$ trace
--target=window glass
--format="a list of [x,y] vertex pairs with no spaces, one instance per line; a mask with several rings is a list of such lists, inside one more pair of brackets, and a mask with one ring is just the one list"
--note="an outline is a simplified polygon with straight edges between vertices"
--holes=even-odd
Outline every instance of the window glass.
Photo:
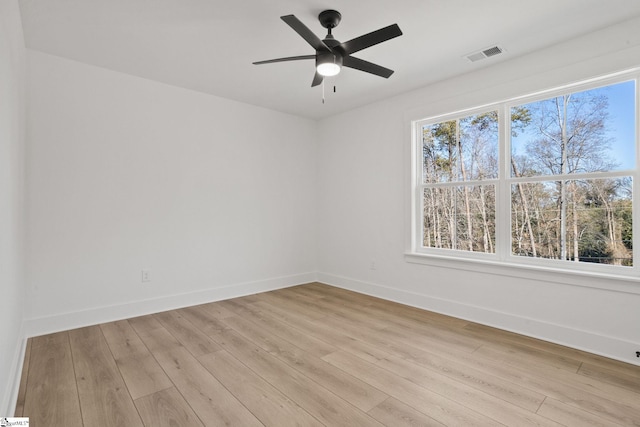
[[608,86],[557,96],[511,108],[511,177],[536,176],[627,170],[635,167],[635,81],[629,81]]
[[520,182],[511,186],[511,218],[512,254],[520,256],[624,266],[633,266],[632,244],[632,198],[631,177],[620,178],[530,182]]
[[423,247],[453,249],[491,253],[495,253],[495,185],[482,185],[466,186],[424,188],[423,195]]
[[497,111],[491,111],[481,114],[422,126],[422,170],[424,183],[451,182],[498,178],[498,140]]

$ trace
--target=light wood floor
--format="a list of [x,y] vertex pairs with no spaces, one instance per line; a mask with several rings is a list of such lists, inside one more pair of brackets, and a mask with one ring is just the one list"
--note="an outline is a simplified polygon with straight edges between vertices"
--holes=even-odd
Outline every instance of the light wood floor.
[[640,367],[449,317],[315,283],[301,286],[32,338],[28,345],[16,416],[28,416],[32,427],[77,426],[304,426],[528,426],[589,426],[640,425]]

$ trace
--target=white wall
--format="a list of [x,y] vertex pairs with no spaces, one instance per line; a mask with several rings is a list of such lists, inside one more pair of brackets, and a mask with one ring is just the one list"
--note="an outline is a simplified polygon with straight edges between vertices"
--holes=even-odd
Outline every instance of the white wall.
[[13,415],[22,359],[23,339],[23,313],[26,308],[23,272],[23,205],[22,198],[24,181],[23,177],[24,73],[24,44],[17,0],[2,0],[0,4],[0,293],[2,304],[0,311],[0,396],[0,416]]
[[[28,333],[33,335],[281,287],[314,280],[316,267],[315,227],[316,219],[315,122],[127,75],[28,50],[27,246],[29,298]],[[141,283],[141,269],[150,269],[151,283]]]
[[640,65],[640,20],[636,20],[477,71],[376,104],[323,120],[320,124],[318,147],[319,246],[318,263],[320,281],[553,341],[638,364],[634,351],[640,350],[640,282],[629,284],[603,280],[602,285],[616,286],[620,291],[603,290],[544,280],[547,276],[532,274],[532,280],[437,266],[420,265],[406,262],[403,255],[408,248],[409,188],[410,120],[472,107]]

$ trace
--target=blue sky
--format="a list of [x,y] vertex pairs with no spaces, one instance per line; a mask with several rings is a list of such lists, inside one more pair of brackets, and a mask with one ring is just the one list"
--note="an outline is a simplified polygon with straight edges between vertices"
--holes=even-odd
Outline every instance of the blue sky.
[[621,164],[621,169],[633,168],[635,164],[635,89],[634,81],[630,81],[611,86],[608,92],[609,98],[609,113],[611,121],[611,125],[610,136],[614,138],[612,146],[612,153],[618,160]]
[[[635,158],[636,154],[635,143],[635,81],[628,81],[601,88],[591,89],[606,95],[609,99],[608,112],[609,113],[607,123],[608,135],[612,140],[611,147],[607,154],[620,165],[616,170],[630,169],[635,167]],[[536,136],[528,132],[525,132],[512,140],[512,151],[520,153],[524,153],[524,143],[528,140]]]

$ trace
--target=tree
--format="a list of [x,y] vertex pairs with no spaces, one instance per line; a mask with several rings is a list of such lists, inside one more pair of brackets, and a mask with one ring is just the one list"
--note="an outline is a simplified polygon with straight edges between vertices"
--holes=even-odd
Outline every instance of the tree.
[[[631,239],[631,198],[629,178],[598,178],[597,173],[615,170],[619,166],[609,157],[612,141],[609,136],[608,98],[604,89],[595,89],[588,91],[560,96],[526,105],[531,113],[531,123],[524,131],[526,139],[522,149],[512,155],[513,176],[550,176],[552,181],[537,181],[529,183],[518,183],[519,188],[518,195],[512,194],[512,205],[514,212],[521,212],[523,220],[512,230],[514,237],[514,249],[523,254],[531,254],[523,245],[525,233],[529,235],[531,250],[537,245],[535,255],[566,260],[597,262],[624,265],[631,264],[631,251],[625,242]],[[571,179],[581,173],[589,174],[588,179]],[[528,212],[531,228],[524,226]],[[535,234],[535,243],[530,239]]]
[[[494,251],[494,235],[493,214],[487,207],[487,200],[495,197],[483,187],[467,184],[472,181],[497,176],[497,127],[495,133],[480,124],[475,115],[464,118],[437,123],[423,128],[423,178],[425,183],[451,183],[460,182],[460,186],[433,187],[425,189],[424,235],[425,245],[472,251]],[[437,239],[445,235],[449,239]]]

